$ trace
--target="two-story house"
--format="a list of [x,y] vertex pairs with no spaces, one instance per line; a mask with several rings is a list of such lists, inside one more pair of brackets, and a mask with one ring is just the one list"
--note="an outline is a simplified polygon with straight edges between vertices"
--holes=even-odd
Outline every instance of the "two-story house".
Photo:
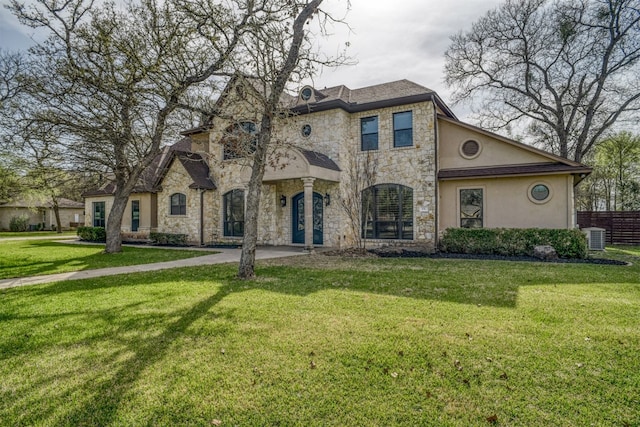
[[[439,233],[450,227],[574,228],[574,187],[592,170],[583,165],[514,141],[459,121],[434,91],[406,80],[351,90],[345,86],[321,89],[305,86],[298,94],[283,98],[291,114],[277,119],[274,140],[263,182],[258,238],[258,244],[345,247],[352,246],[362,237],[370,244],[414,244],[435,245]],[[162,232],[187,234],[194,244],[241,239],[244,231],[245,193],[250,174],[248,160],[257,122],[246,106],[251,103],[251,85],[234,78],[218,101],[216,113],[207,125],[185,132],[192,146],[172,150],[160,167],[152,190],[156,205],[145,208],[157,216],[149,222]],[[87,225],[96,225],[92,214],[98,201],[89,196],[86,200]]]

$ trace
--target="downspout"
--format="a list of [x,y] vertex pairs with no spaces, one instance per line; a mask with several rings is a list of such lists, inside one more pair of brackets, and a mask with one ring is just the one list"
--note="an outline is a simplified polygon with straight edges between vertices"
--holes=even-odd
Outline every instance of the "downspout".
[[204,189],[199,189],[200,195],[200,246],[204,246]]
[[439,183],[438,179],[439,163],[438,149],[439,145],[439,138],[437,114],[437,109],[435,103],[433,103],[434,113],[434,193],[435,197],[434,216],[435,235],[434,238],[434,249],[437,253],[439,245],[439,218],[440,214],[439,207]]

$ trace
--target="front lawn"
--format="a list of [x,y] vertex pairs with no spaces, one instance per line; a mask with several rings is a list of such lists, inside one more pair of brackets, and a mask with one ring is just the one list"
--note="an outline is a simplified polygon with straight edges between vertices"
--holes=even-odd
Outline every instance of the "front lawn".
[[61,233],[57,233],[56,231],[47,231],[25,232],[18,232],[2,231],[0,234],[0,240],[4,238],[29,238],[40,237],[49,239],[50,238],[60,238],[65,239],[70,237],[74,237],[77,235],[76,231],[65,231]]
[[[440,426],[639,425],[640,413],[640,267],[435,259],[345,259],[319,256],[266,261],[258,266],[259,279],[249,282],[237,281],[235,265],[205,266],[11,289],[0,292],[0,418],[5,425],[96,425],[351,426],[430,425]],[[638,250],[621,256],[638,261]]]
[[104,245],[71,244],[37,239],[39,240],[12,240],[0,241],[0,279],[41,275],[110,267],[115,267],[168,261],[206,255],[213,252],[181,250],[171,250],[155,248],[146,248],[124,247],[122,252],[117,254],[103,254]]

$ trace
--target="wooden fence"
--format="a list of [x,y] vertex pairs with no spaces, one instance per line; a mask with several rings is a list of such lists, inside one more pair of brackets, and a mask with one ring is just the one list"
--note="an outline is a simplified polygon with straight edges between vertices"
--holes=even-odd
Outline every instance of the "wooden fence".
[[578,211],[577,216],[577,222],[580,228],[595,227],[604,228],[606,231],[606,244],[617,244],[640,245],[640,211]]

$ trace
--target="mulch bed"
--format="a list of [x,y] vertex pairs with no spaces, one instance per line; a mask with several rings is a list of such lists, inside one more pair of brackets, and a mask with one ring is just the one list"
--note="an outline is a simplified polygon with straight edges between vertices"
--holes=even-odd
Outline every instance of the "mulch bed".
[[529,256],[511,256],[491,255],[446,253],[440,252],[434,253],[431,248],[423,247],[399,247],[391,246],[365,250],[357,248],[351,248],[321,252],[322,255],[331,256],[356,257],[408,258],[456,259],[477,260],[489,260],[512,261],[560,263],[577,263],[590,264],[613,265],[630,265],[630,263],[623,261],[608,259],[591,257],[583,259],[575,259],[561,258],[550,260],[545,260]]

